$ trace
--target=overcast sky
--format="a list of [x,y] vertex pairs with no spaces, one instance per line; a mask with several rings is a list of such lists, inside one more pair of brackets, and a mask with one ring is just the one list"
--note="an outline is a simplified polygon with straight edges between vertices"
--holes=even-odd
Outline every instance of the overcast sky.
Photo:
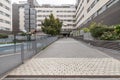
[[[75,4],[75,1],[77,0],[36,0],[40,3],[38,4],[54,4],[58,5],[63,4]],[[12,2],[14,2],[25,1],[27,0],[12,0]]]

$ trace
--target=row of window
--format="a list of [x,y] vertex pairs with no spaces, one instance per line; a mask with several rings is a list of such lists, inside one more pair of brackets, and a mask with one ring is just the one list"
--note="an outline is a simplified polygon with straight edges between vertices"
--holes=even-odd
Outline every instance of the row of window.
[[37,17],[49,17],[51,15],[37,15]]
[[10,4],[11,2],[9,0],[5,0],[6,2]]
[[[66,24],[68,25],[64,25],[64,27],[73,26],[75,25],[73,24]],[[42,26],[42,24],[37,24],[38,26]]]
[[[36,12],[44,12],[42,13],[54,12],[51,10],[39,10]],[[57,11],[55,12],[62,13],[69,13],[74,12],[75,14],[75,11]]]
[[[67,19],[60,19],[61,22],[75,22],[75,20]],[[45,20],[36,20],[39,22],[43,22]]]
[[[95,5],[95,3],[96,5],[99,0],[94,0],[94,1],[87,10],[88,13]],[[78,10],[79,11],[81,9],[80,13],[79,14],[78,16],[77,14],[77,17],[82,13],[84,9],[84,6],[82,7],[84,0],[82,0],[82,1]],[[88,4],[90,0],[87,0],[87,2]],[[79,12],[77,12],[77,13],[78,13]]]
[[99,0],[94,0],[94,1],[87,10],[88,13],[96,4],[97,4]]
[[[67,19],[62,20],[62,19],[59,21],[64,22],[75,22],[75,20]],[[43,22],[43,20],[36,20],[39,22]]]
[[90,0],[87,0],[87,2],[88,4]]
[[43,12],[44,13],[48,12],[52,12],[52,10],[47,10],[49,11],[43,10],[39,10],[36,12]]
[[0,6],[8,10],[9,12],[10,10],[10,8],[0,2]]
[[84,13],[77,22],[77,25],[84,17]]
[[72,15],[57,15],[57,17],[73,17],[74,18],[76,16]]
[[75,22],[75,20],[67,19],[60,19],[61,22]]
[[83,11],[84,9],[84,6],[79,13],[76,17],[79,17],[79,14],[80,16]]
[[10,21],[5,20],[1,19],[0,18],[0,22],[8,24],[11,24]]
[[62,29],[62,31],[71,31],[73,29]]
[[82,1],[78,9],[77,13],[78,13],[82,6],[84,2],[84,0],[82,0]]
[[0,26],[0,30],[10,31],[10,29],[5,27]]
[[63,12],[64,13],[69,13],[74,12],[75,14],[75,11],[56,11],[59,13]]
[[[73,17],[74,18],[76,16],[70,15],[57,15],[57,17]],[[37,17],[49,17],[49,15],[37,15]]]
[[10,15],[2,11],[0,11],[0,14],[5,16],[10,17]]
[[49,6],[35,6],[35,8],[74,8],[74,6],[51,6],[47,5]]

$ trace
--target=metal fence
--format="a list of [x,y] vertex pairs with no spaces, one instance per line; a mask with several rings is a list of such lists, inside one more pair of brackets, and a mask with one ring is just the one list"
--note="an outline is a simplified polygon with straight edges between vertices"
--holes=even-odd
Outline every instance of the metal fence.
[[15,44],[17,45],[11,44],[4,46],[0,46],[0,76],[4,75],[5,73],[13,69],[19,65],[23,63],[24,63],[24,61],[29,59],[38,53],[43,49],[58,39],[57,37],[51,37],[46,36],[42,37],[38,39],[35,41],[27,41],[23,43]]

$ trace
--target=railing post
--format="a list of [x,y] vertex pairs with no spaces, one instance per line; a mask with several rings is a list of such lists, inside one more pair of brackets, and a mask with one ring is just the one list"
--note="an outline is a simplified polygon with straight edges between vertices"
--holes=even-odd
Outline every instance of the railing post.
[[35,54],[37,54],[37,39],[35,42]]
[[14,53],[18,52],[16,50],[16,44],[14,44]]
[[24,63],[24,43],[22,43],[21,46],[21,59],[23,65]]

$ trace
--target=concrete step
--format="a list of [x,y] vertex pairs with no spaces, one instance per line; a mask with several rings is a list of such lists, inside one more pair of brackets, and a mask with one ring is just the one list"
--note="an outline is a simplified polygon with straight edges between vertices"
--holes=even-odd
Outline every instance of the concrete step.
[[120,80],[120,78],[4,78],[6,79],[2,79],[5,80]]

